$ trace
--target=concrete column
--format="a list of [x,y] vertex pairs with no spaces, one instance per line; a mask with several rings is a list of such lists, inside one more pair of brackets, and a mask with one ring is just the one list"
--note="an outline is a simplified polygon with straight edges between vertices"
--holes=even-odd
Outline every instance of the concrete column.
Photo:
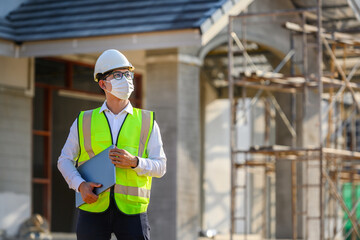
[[[291,161],[282,159],[278,159],[276,163],[276,169],[275,167],[276,177],[276,238],[282,239],[286,239],[291,238],[293,233],[292,218],[292,196],[291,167]],[[280,145],[291,146],[292,138],[290,132],[277,112],[276,119],[276,144]],[[291,97],[287,94],[277,94],[277,100],[282,109],[287,116],[287,117],[291,122],[291,104],[287,104],[291,102]]]
[[163,179],[154,180],[152,197],[149,212],[152,229],[152,239],[181,239],[186,240],[197,239],[199,228],[199,185],[200,163],[200,125],[199,62],[187,50],[179,49],[168,49],[166,50],[155,50],[147,51],[146,56],[147,61],[146,104],[147,108],[156,112],[156,118],[161,130],[166,154],[168,159],[167,168],[167,173]]
[[[308,168],[305,168],[303,172],[304,180],[305,180],[304,184],[310,184],[314,186],[309,187],[307,191],[304,191],[303,197],[304,199],[304,210],[308,212],[307,218],[304,219],[305,229],[303,229],[307,231],[309,240],[314,240],[320,238],[320,170],[320,162],[314,158],[314,160],[308,161]],[[320,111],[318,103],[319,101],[319,97],[318,93],[310,90],[308,91],[308,95],[305,107],[306,110],[304,118],[304,130],[303,147],[319,147],[319,111]]]
[[[307,211],[307,217],[304,218],[304,228],[308,235],[307,239],[312,240],[319,239],[320,237],[320,170],[321,172],[319,159],[313,158],[315,159],[308,162],[308,167],[303,170],[303,174],[304,184],[314,185],[303,192],[304,211]],[[319,147],[320,141],[319,114],[321,110],[319,104],[320,98],[318,91],[313,89],[308,89],[305,102],[303,121],[303,142],[302,144],[304,148],[311,147]],[[317,74],[318,69],[317,58],[317,53],[318,51],[314,45],[308,48],[308,74]],[[315,42],[315,39],[308,39],[312,42]]]

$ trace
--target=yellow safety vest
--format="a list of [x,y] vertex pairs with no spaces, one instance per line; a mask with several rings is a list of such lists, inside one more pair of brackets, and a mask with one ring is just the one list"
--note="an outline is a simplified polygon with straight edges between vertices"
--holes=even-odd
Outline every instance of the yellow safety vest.
[[[133,108],[133,114],[127,114],[118,135],[117,139],[113,140],[107,117],[104,112],[100,113],[100,108],[91,110],[80,112],[78,119],[78,129],[80,150],[80,154],[78,160],[79,166],[83,163],[104,150],[114,144],[120,149],[124,149],[135,156],[147,158],[147,145],[153,126],[154,112]],[[114,188],[114,196],[116,204],[120,210],[126,214],[138,214],[146,211],[149,203],[152,178],[148,176],[138,176],[136,172],[132,169],[128,169],[116,168],[116,184]],[[109,207],[110,199],[110,192],[109,190],[99,195],[98,199],[95,203],[89,204],[83,204],[80,209],[91,212],[103,212]]]

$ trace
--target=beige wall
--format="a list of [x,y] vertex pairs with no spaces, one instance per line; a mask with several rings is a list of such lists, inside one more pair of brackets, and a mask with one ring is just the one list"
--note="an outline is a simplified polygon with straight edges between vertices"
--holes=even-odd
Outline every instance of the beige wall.
[[28,58],[13,58],[0,56],[0,73],[1,71],[0,80],[0,84],[2,87],[6,87],[22,89],[29,89],[30,87],[30,63]]

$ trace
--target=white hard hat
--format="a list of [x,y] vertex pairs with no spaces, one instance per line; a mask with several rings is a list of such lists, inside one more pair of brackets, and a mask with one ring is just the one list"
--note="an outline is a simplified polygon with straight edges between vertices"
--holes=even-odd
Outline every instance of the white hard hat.
[[96,62],[94,72],[94,79],[97,83],[98,81],[98,74],[103,74],[109,71],[119,68],[127,68],[131,71],[134,71],[135,68],[132,65],[128,60],[122,53],[117,50],[113,49],[109,49],[109,50],[104,51],[99,57]]

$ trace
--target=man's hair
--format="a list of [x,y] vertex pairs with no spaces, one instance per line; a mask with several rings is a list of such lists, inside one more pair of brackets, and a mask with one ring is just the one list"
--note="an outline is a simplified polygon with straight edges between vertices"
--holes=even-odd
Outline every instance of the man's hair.
[[96,79],[99,81],[104,79],[104,77],[110,72],[107,72],[103,74],[102,73],[98,73],[96,76]]
[[[103,74],[99,73],[96,75],[98,80],[98,84],[101,80],[102,81],[106,80],[103,78],[110,72],[107,72]],[[105,94],[105,91],[99,86],[102,92]]]

